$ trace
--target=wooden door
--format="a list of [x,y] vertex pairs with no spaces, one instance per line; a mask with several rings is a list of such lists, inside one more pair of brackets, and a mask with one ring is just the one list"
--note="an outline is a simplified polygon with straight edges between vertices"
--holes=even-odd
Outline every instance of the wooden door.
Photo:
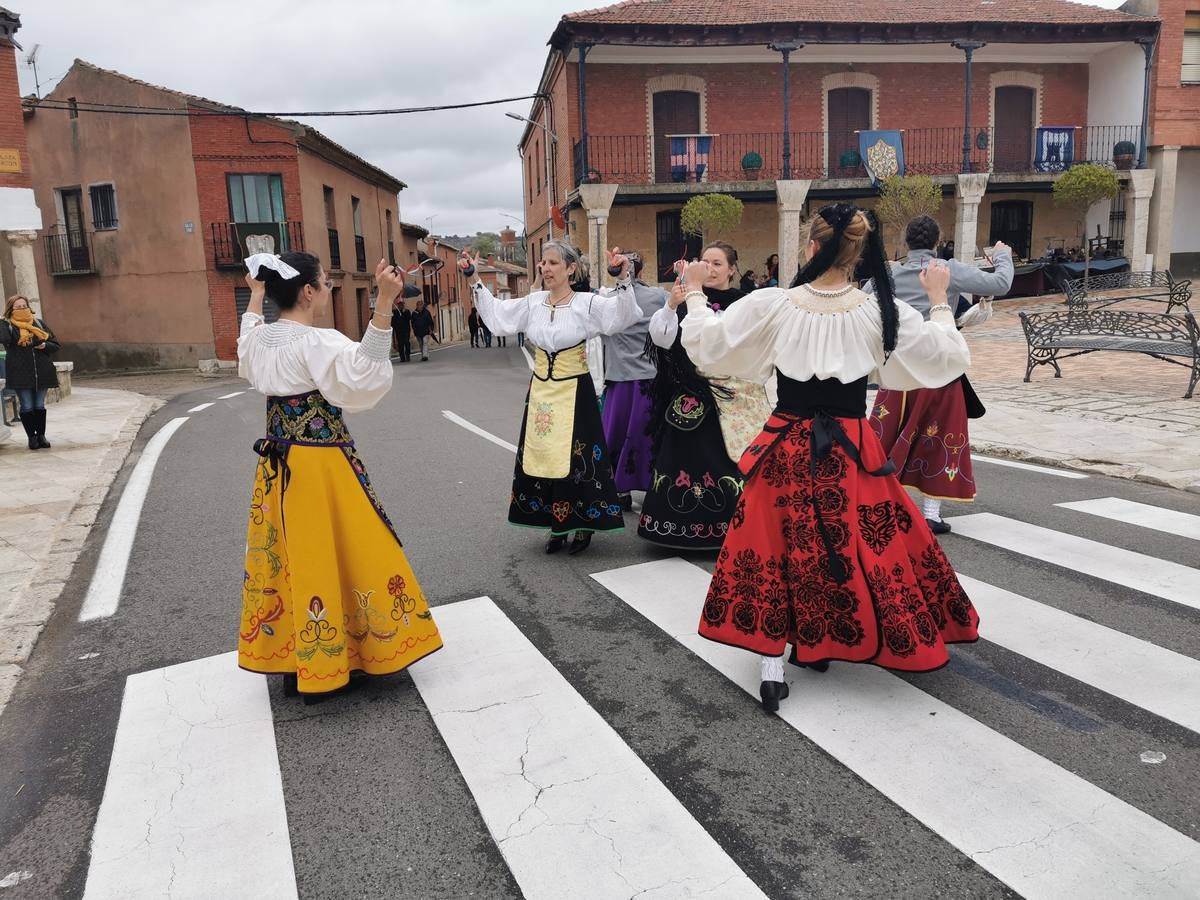
[[670,143],[667,134],[696,134],[701,131],[699,93],[688,91],[661,91],[653,95],[653,135],[655,162],[655,182],[660,183],[671,182]]
[[828,92],[828,166],[831,178],[848,178],[865,177],[866,173],[861,161],[856,165],[843,165],[845,155],[852,153],[857,155],[859,148],[859,131],[871,129],[871,91],[863,88],[838,88]]
[[993,203],[991,209],[991,223],[989,243],[994,244],[998,241],[1003,241],[1011,246],[1016,257],[1030,259],[1032,238],[1032,217],[1033,205],[1032,201],[1008,200]]
[[1032,88],[1015,86],[996,87],[994,102],[994,170],[1000,172],[1027,172],[1032,170],[1034,127],[1035,92]]
[[67,242],[67,253],[71,271],[90,271],[91,265],[85,235],[85,224],[81,188],[61,191]]

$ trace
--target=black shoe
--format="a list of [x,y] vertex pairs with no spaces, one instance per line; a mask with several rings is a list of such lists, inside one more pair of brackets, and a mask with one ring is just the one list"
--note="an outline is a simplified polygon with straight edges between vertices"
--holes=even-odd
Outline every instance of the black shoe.
[[545,550],[546,554],[552,554],[556,553],[562,549],[566,542],[566,535],[554,535],[552,534],[546,543]]
[[618,501],[622,510],[627,511],[631,511],[633,502],[631,493],[626,492],[618,494]]
[[791,648],[788,660],[789,664],[802,668],[807,668],[822,673],[828,670],[830,660],[826,659],[810,663],[799,662],[794,644]]
[[568,551],[568,555],[576,555],[583,552],[590,544],[592,537],[592,531],[577,531]]
[[925,519],[931,531],[935,534],[939,535],[951,533],[952,530],[950,524],[941,520]]
[[283,693],[285,697],[293,697],[299,695],[297,675],[293,673],[285,673],[283,676]]
[[762,707],[765,712],[774,713],[778,711],[780,700],[788,698],[790,691],[786,682],[764,681],[760,683],[760,694]]

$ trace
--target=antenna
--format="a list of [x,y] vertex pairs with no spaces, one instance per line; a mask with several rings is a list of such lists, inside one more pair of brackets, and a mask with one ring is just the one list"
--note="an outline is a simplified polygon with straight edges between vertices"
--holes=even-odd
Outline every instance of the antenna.
[[32,68],[35,81],[35,96],[40,99],[40,84],[36,64],[37,55],[40,48],[40,42],[33,46],[26,59],[27,65]]

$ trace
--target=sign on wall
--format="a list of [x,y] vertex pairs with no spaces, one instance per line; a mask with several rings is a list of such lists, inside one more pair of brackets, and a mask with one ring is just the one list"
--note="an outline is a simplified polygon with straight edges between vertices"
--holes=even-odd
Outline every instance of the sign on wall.
[[0,148],[0,173],[22,173],[21,159],[19,150],[14,148]]

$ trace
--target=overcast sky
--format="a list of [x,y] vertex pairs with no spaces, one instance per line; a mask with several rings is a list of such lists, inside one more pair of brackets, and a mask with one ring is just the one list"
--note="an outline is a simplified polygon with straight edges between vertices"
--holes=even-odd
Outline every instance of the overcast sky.
[[[33,74],[24,57],[38,43],[37,68],[44,96],[77,58],[153,83],[253,110],[396,108],[476,101],[531,94],[536,90],[547,52],[546,42],[565,11],[605,5],[603,0],[440,0],[436,4],[411,0],[355,0],[350,4],[319,0],[207,0],[200,2],[61,0],[6,0],[6,5],[20,16],[18,67],[23,95],[34,92]],[[335,140],[410,185],[400,196],[402,219],[426,226],[430,215],[435,234],[464,234],[497,230],[509,221],[501,212],[521,218],[521,169],[515,148],[523,125],[504,117],[505,110],[527,114],[530,101],[466,110],[383,117],[306,120]],[[1121,0],[1100,0],[1096,5],[1115,8]]]

